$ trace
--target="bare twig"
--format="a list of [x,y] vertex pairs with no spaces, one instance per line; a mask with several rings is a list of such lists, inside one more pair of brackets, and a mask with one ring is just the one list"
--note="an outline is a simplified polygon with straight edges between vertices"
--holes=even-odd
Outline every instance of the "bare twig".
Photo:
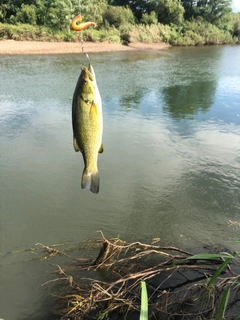
[[[65,311],[65,315],[60,319],[83,319],[92,318],[100,310],[102,315],[121,312],[125,314],[140,310],[139,284],[143,281],[147,282],[149,293],[149,307],[158,319],[168,319],[175,317],[198,317],[202,315],[208,318],[214,318],[215,307],[220,295],[231,281],[235,281],[238,288],[238,275],[228,275],[219,279],[217,285],[210,289],[204,284],[208,276],[214,273],[217,268],[216,261],[194,261],[194,263],[185,260],[191,254],[175,247],[167,247],[145,244],[140,242],[126,243],[118,238],[107,240],[102,233],[101,249],[97,257],[90,265],[86,272],[95,272],[100,270],[104,273],[105,281],[86,277],[76,280],[76,276],[72,277],[58,265],[53,265],[62,277],[51,280],[42,285],[62,280],[67,283],[68,291],[58,296],[59,304],[59,313]],[[50,257],[61,252],[50,247],[40,244],[48,253]],[[85,270],[77,258],[79,271]],[[199,275],[192,279],[189,275],[195,272]],[[80,285],[79,281],[85,283]]]

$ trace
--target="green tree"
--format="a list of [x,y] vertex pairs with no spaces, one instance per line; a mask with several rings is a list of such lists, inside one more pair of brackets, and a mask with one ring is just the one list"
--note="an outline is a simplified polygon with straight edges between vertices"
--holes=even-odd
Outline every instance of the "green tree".
[[150,14],[154,11],[156,12],[159,22],[166,24],[172,23],[179,24],[183,19],[184,9],[182,5],[180,0],[123,0],[109,0],[109,4],[116,6],[129,6],[133,12],[138,21],[140,21],[143,15]]
[[207,21],[214,24],[217,24],[219,20],[223,19],[226,16],[232,11],[231,6],[232,0],[199,0],[198,2],[197,13],[200,15]]
[[141,19],[143,14],[146,13],[150,13],[149,9],[148,11],[149,0],[111,0],[107,2],[109,3],[108,4],[116,6],[128,6],[132,11],[136,18],[139,20]]
[[21,6],[21,10],[17,11],[15,19],[16,22],[25,23],[33,25],[35,25],[37,22],[36,6],[32,4],[31,5],[27,4],[22,4]]
[[9,19],[13,16],[14,18],[18,10],[18,7],[14,6],[14,4],[10,3],[11,2],[7,3],[3,2],[5,3],[1,3],[0,10],[0,22],[5,23],[7,23],[11,20]]
[[103,21],[103,13],[106,9],[107,5],[107,0],[81,0],[80,5],[80,10],[82,15],[84,19],[84,21],[92,21],[94,22],[98,25],[102,23]]
[[219,21],[225,18],[225,21],[228,15],[232,10],[231,8],[232,0],[182,0],[182,4],[185,10],[185,19],[190,20],[191,18],[195,18],[199,16],[201,16],[207,21],[214,24],[219,24]]
[[109,6],[105,11],[103,14],[103,19],[105,23],[105,25],[109,24],[110,26],[114,25],[117,29],[118,28],[122,25],[125,25],[129,23],[132,24],[135,22],[135,18],[132,11],[129,9],[131,8],[118,6],[117,7],[113,6]]
[[155,11],[151,11],[150,14],[146,13],[143,14],[141,19],[140,21],[141,23],[146,25],[157,24],[158,20],[158,19],[157,15]]
[[50,6],[50,2],[46,0],[36,0],[36,8],[37,24],[40,25],[47,25],[47,16],[48,10]]
[[185,10],[184,16],[186,20],[190,20],[191,18],[195,17],[195,10],[197,6],[197,0],[181,0],[181,3]]
[[184,9],[179,0],[150,0],[148,5],[148,9],[151,13],[151,11],[155,11],[158,17],[158,21],[163,24],[169,24],[171,23],[179,25],[183,20],[184,16]]
[[51,2],[51,7],[48,8],[46,23],[47,25],[55,30],[63,30],[69,28],[70,23],[73,13],[73,11],[72,4],[70,0],[65,1],[61,0],[53,0],[55,1]]
[[231,28],[230,32],[231,31],[233,36],[238,38],[240,41],[240,13],[232,13],[230,14],[231,18]]

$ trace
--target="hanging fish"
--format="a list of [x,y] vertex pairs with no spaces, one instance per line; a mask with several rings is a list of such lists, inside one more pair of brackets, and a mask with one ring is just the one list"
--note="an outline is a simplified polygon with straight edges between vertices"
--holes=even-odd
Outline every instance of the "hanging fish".
[[81,14],[80,14],[76,16],[72,19],[71,28],[76,31],[81,31],[89,27],[89,26],[93,25],[94,29],[97,26],[96,23],[92,22],[86,22],[80,23],[82,20]]
[[76,152],[81,151],[85,166],[83,172],[81,185],[82,189],[90,189],[94,193],[99,193],[99,185],[100,181],[98,173],[97,160],[98,162],[98,153],[103,153],[102,134],[103,130],[102,107],[100,94],[97,86],[96,79],[93,67],[89,63],[89,68],[83,67],[77,83],[73,97],[72,106],[73,145]]

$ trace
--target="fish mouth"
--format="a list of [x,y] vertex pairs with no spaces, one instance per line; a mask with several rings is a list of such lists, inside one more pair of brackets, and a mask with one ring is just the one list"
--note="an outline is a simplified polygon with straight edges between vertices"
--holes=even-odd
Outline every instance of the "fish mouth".
[[90,78],[93,82],[95,79],[95,74],[93,68],[89,62],[89,66],[88,69]]
[[88,67],[83,67],[81,73],[81,77],[83,81],[85,79],[86,81],[89,80],[93,82],[94,82],[95,78],[94,70],[93,69],[91,65],[89,63],[89,67],[87,68]]

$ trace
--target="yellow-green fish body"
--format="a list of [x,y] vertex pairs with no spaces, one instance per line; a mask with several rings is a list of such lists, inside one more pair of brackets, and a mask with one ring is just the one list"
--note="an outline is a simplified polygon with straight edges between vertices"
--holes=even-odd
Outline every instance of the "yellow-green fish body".
[[99,179],[97,163],[98,159],[98,153],[103,153],[102,136],[103,129],[102,110],[102,106],[100,94],[97,86],[95,74],[92,66],[90,64],[88,68],[84,67],[79,77],[73,97],[72,106],[73,145],[76,152],[81,151],[84,161],[85,167],[83,171],[81,186],[84,189],[89,188],[94,193],[99,193],[99,185],[100,179]]

